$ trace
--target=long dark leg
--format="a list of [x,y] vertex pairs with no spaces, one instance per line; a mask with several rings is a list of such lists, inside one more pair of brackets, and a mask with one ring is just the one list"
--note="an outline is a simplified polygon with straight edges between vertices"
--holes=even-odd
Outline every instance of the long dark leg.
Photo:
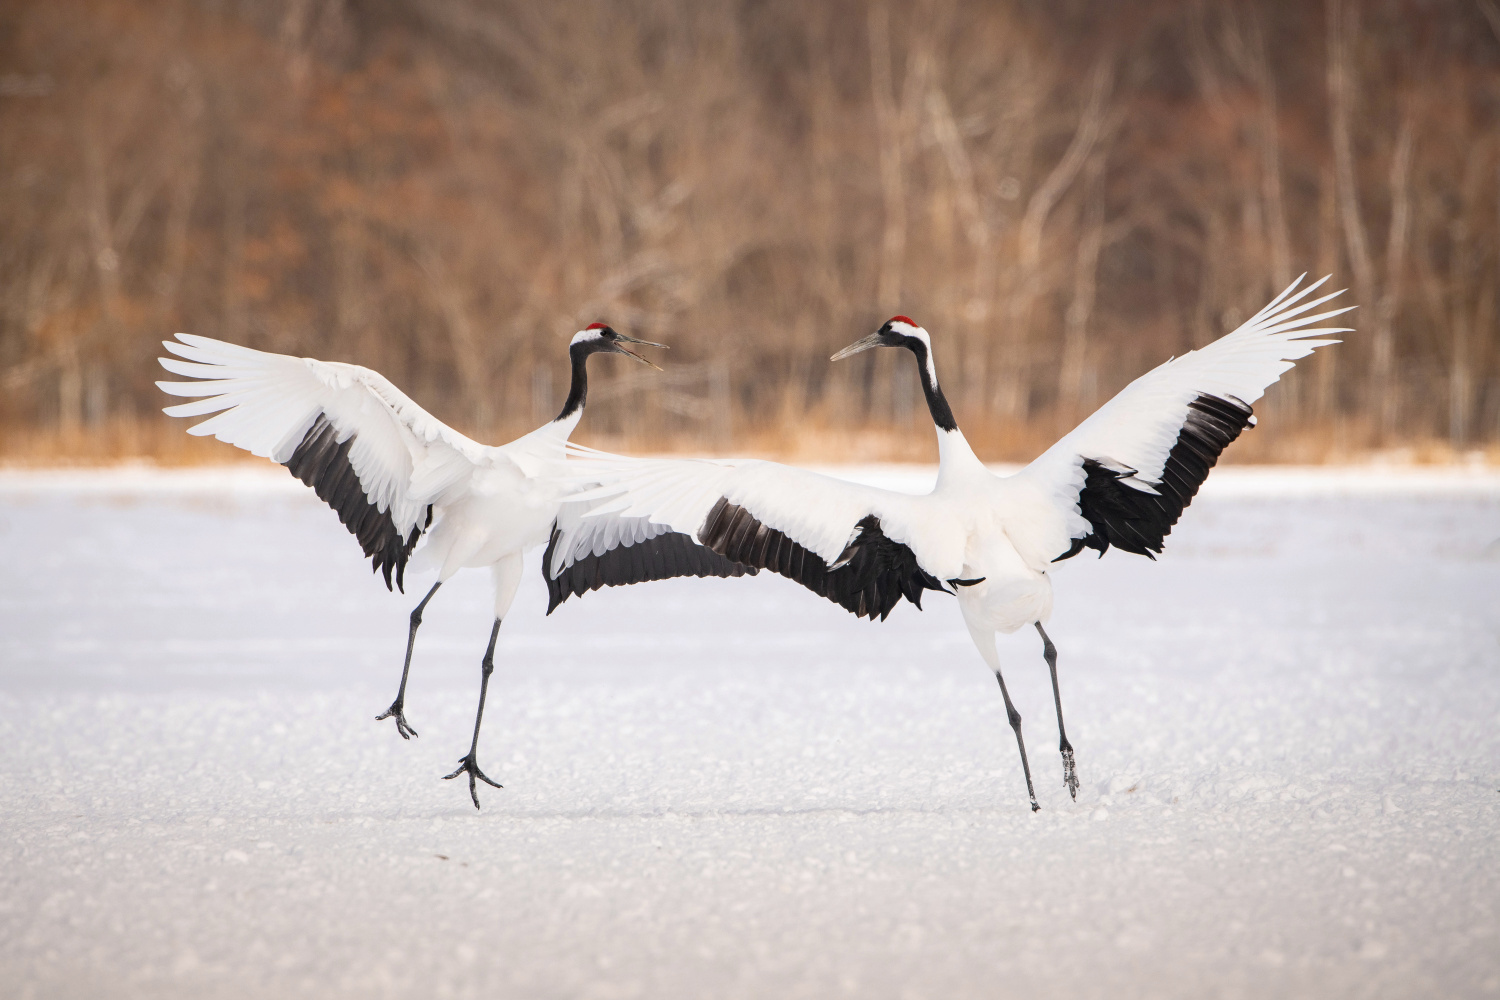
[[476,779],[481,780],[496,788],[504,787],[483,774],[477,762],[477,747],[487,691],[488,682],[493,671],[494,651],[502,619],[497,618],[494,623],[487,650],[482,662],[482,678],[473,736],[470,749],[467,755],[460,759],[460,767],[453,772],[445,776],[445,780],[450,780],[467,771],[470,791],[476,809],[481,808],[476,791]]
[[1065,732],[1056,664],[1057,659],[1055,646],[1044,630],[1040,622],[1036,622],[1035,626],[1044,643],[1044,657],[1050,670],[1058,723],[1060,741],[1059,747],[1063,762],[1065,784],[1075,802],[1079,783],[1076,774],[1074,752]]
[[389,708],[382,714],[376,717],[376,722],[394,716],[399,734],[406,739],[418,735],[407,722],[404,716],[404,697],[413,653],[415,636],[422,621],[422,612],[442,584],[436,582],[427,594],[411,613],[408,642],[400,685],[395,699]]
[[1021,728],[1021,716],[1013,704],[1000,671],[996,670],[995,675],[999,684],[1006,709],[1009,722],[1014,731],[1018,744],[1031,806],[1034,812],[1040,809],[1035,795]]

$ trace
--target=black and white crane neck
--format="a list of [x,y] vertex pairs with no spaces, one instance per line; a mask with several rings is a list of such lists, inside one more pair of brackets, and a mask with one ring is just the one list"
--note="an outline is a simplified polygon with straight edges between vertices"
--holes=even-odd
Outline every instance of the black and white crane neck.
[[569,394],[560,412],[553,422],[557,423],[572,420],[576,423],[586,403],[588,386],[587,361],[591,355],[599,353],[620,353],[660,371],[660,367],[622,346],[627,343],[663,348],[667,345],[641,340],[620,334],[605,323],[593,323],[573,337],[569,347],[571,373]]

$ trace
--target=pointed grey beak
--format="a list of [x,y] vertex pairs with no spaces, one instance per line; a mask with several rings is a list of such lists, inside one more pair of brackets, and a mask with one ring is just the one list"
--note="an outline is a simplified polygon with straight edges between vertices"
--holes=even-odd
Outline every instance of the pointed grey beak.
[[852,344],[832,355],[830,360],[835,361],[844,359],[874,347],[882,346],[881,334],[877,332],[866,337]]
[[669,349],[668,345],[646,341],[616,333],[616,336],[619,341],[645,346]]
[[668,349],[666,345],[642,340],[616,333],[617,341],[613,346],[614,351],[625,355],[658,371],[663,371],[659,366],[645,358],[621,346],[619,342],[624,342],[645,346]]

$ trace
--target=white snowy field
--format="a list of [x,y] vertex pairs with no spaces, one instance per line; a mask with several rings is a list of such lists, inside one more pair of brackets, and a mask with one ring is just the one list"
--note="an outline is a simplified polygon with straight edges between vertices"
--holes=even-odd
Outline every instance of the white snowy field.
[[[1500,477],[1478,473],[1216,471],[1156,562],[1116,552],[1060,566],[1051,626],[1083,789],[1075,805],[1063,790],[1046,669],[1033,631],[1002,642],[1008,679],[1023,715],[1042,811],[1031,814],[998,691],[971,645],[951,598],[931,593],[922,613],[903,603],[884,625],[860,621],[780,578],[673,582],[590,594],[547,617],[537,558],[501,636],[480,761],[506,789],[481,789],[482,813],[446,774],[467,746],[490,603],[487,574],[460,575],[428,607],[407,704],[417,741],[374,719],[395,694],[409,611],[427,583],[388,596],[332,513],[280,470],[0,474],[0,997],[870,997],[1462,997],[1500,994]],[[865,472],[912,485],[931,472]]]

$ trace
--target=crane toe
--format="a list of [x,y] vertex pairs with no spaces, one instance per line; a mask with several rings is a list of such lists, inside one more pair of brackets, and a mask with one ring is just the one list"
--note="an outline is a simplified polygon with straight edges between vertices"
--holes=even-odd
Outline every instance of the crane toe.
[[387,718],[394,718],[399,733],[403,739],[409,739],[419,735],[408,723],[404,715],[404,706],[399,698],[383,713],[376,717],[376,721],[381,721]]
[[475,754],[471,753],[460,759],[460,767],[451,773],[444,776],[444,780],[451,780],[464,773],[468,773],[468,781],[471,798],[477,811],[480,807],[477,795],[476,779],[484,782],[497,789],[504,787],[486,776],[478,766]]

